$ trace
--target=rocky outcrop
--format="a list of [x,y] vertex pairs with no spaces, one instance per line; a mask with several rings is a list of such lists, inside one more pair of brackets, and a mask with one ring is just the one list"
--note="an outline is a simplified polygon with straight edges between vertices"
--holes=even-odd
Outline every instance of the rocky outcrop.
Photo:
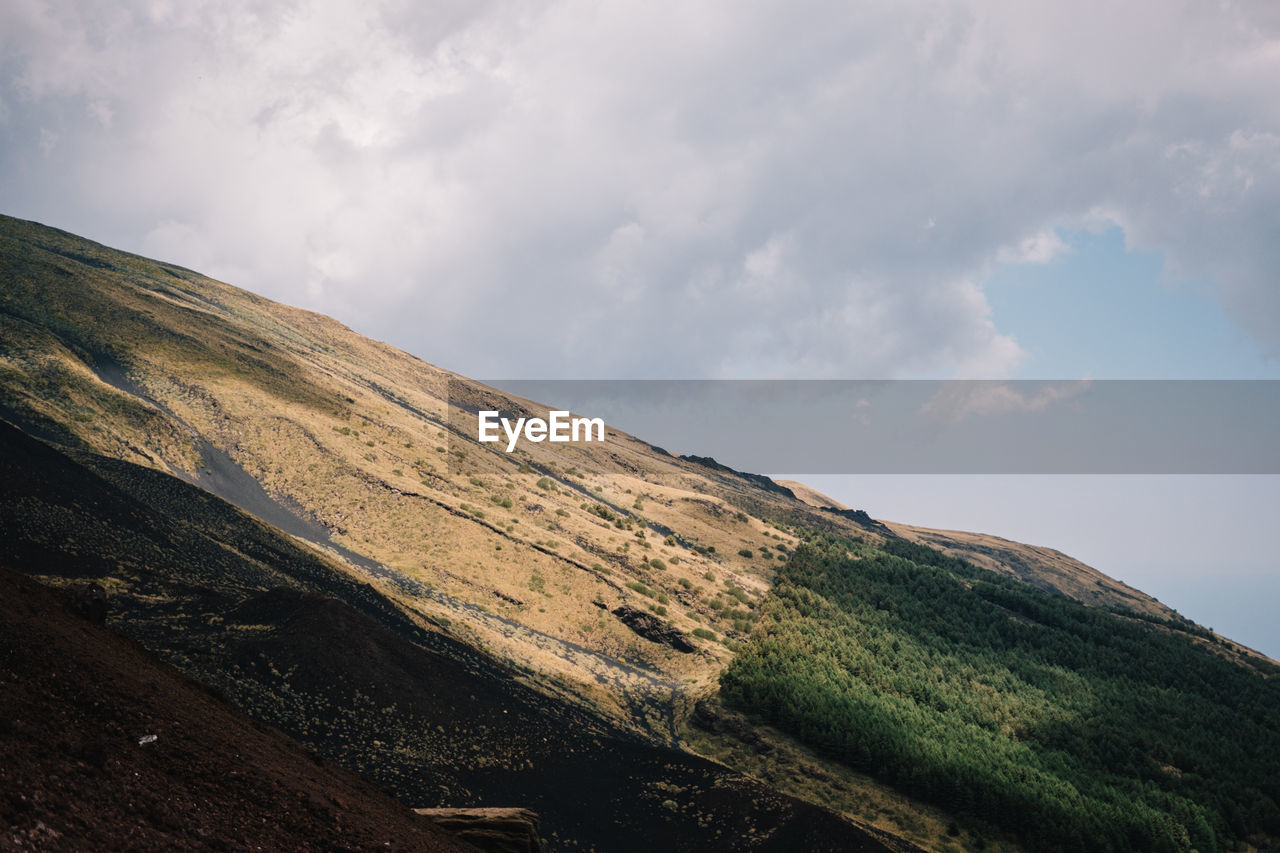
[[890,538],[897,538],[898,534],[881,522],[872,518],[865,510],[857,510],[824,506],[819,509],[825,512],[840,516],[854,522],[866,529],[873,531]]
[[648,640],[662,644],[684,653],[691,653],[697,651],[697,647],[688,640],[684,634],[674,627],[656,616],[626,605],[613,609],[612,614],[633,631]]
[[742,472],[722,464],[713,458],[693,455],[684,455],[679,457],[682,461],[690,462],[715,471],[740,477],[767,491],[773,492],[789,498],[797,499],[793,491],[764,475]]
[[539,834],[539,817],[534,811],[522,808],[423,808],[414,810],[442,828],[487,853],[541,853],[544,849]]

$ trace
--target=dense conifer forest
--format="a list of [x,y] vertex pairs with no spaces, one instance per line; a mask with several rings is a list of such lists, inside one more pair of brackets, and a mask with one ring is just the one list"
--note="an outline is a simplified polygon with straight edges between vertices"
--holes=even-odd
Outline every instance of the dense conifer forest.
[[731,705],[760,717],[829,755],[956,814],[981,831],[1010,834],[1034,849],[1141,851],[1224,850],[1257,833],[1280,835],[1280,673],[1264,660],[1243,664],[1202,628],[1084,606],[917,545],[891,540],[879,548],[848,540],[814,539],[781,568],[777,586],[761,607],[758,628],[722,678],[722,697]]

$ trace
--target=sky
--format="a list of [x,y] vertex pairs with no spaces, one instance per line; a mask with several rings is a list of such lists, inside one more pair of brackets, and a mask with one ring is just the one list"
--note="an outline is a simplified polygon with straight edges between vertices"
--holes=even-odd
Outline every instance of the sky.
[[[7,2],[0,4],[0,211],[184,265],[278,300],[333,315],[356,330],[477,378],[1280,378],[1280,6],[1272,2]],[[1011,537],[1058,536],[1098,567],[1146,590],[1163,581],[1192,589],[1184,613],[1204,621],[1256,601],[1260,576],[1275,602],[1278,569],[1261,535],[1216,536],[1167,521],[1206,481],[1167,480],[1072,487],[1105,494],[1110,488],[1132,496],[1114,508],[1119,520],[1139,505],[1154,526],[1142,558],[1114,543],[1114,536],[1036,526],[1032,481],[977,502],[940,480],[924,501],[918,480],[827,485],[840,499],[901,520],[982,528]],[[1280,510],[1276,489],[1232,481],[1214,485],[1214,500],[1243,517],[1261,506]],[[1172,563],[1188,536],[1218,542],[1214,566]],[[1280,657],[1280,628],[1255,642]]]

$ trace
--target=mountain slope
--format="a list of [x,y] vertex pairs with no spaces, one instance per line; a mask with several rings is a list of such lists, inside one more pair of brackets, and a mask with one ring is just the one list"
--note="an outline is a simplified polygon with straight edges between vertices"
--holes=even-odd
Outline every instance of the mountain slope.
[[[871,520],[867,514],[823,503],[813,490],[782,488],[697,457],[675,458],[641,440],[610,429],[607,443],[529,446],[511,455],[475,441],[477,409],[545,414],[547,407],[519,400],[362,337],[327,318],[274,303],[199,275],[40,226],[0,217],[0,415],[28,435],[7,435],[14,475],[29,480],[9,501],[6,546],[24,570],[50,580],[96,577],[112,588],[121,627],[184,669],[226,690],[243,706],[424,805],[428,790],[455,798],[524,791],[544,768],[584,775],[624,797],[581,819],[573,816],[573,789],[543,802],[574,841],[609,839],[599,815],[618,825],[663,827],[691,845],[780,843],[807,811],[678,751],[698,700],[715,697],[738,655],[753,654],[780,606],[776,587],[794,554],[809,560],[813,544],[826,536],[908,560],[927,573],[937,549],[1089,605],[1118,627],[1134,620],[1202,647],[1211,645],[1204,631],[1158,603],[1055,552],[991,538],[925,530]],[[725,747],[735,766],[758,768],[780,786],[848,813],[863,814],[859,803],[894,795],[891,772],[817,790],[794,780],[836,774],[814,739],[760,727],[759,717],[732,725],[736,745]],[[444,706],[420,692],[433,667],[473,685],[487,707],[522,722],[514,727],[414,739],[405,733],[449,729],[473,694],[470,686]],[[945,815],[928,830],[911,828],[927,808],[911,801],[882,827],[946,849]],[[820,839],[879,844],[853,825],[816,811]],[[598,737],[625,756],[634,779],[610,774],[585,756],[601,754]],[[97,508],[59,479],[106,490]],[[748,818],[753,797],[776,803],[765,819]],[[1274,678],[1259,658],[1240,659],[1264,683]],[[654,778],[657,758],[678,768],[677,780]],[[341,637],[359,636],[368,655],[350,655]],[[520,731],[542,732],[548,746],[520,742]],[[358,665],[366,657],[379,661],[368,673]]]
[[[642,738],[576,703],[529,688],[520,673],[412,618],[372,587],[214,496],[155,470],[80,452],[74,458],[0,422],[0,480],[10,485],[0,496],[0,562],[59,584],[99,583],[109,592],[110,621],[241,708],[385,787],[407,805],[433,807],[517,803],[540,812],[543,830],[554,842],[591,849],[705,849],[719,837],[737,849],[894,850],[850,822],[687,753]],[[80,673],[94,664],[69,653],[51,671]],[[242,772],[256,773],[252,759]]]

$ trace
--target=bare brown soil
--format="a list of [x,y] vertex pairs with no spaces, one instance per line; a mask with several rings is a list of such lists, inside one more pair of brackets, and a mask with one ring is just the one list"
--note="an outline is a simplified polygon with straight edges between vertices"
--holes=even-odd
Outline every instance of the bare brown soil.
[[132,642],[67,610],[70,596],[0,568],[0,815],[0,850],[344,850],[459,851],[474,849],[418,816],[369,783],[307,751],[277,731],[248,719]]

